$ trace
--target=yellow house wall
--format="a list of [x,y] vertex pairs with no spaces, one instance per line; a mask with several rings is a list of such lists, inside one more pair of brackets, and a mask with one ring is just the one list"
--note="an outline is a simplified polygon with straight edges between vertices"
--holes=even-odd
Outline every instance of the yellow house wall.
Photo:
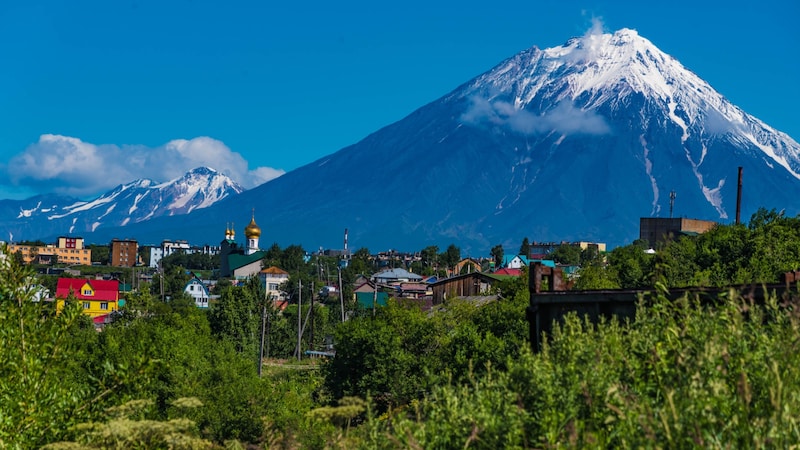
[[[72,300],[83,306],[86,302],[90,305],[87,309],[84,305],[83,313],[91,317],[95,317],[107,314],[111,312],[119,309],[118,301],[85,300]],[[65,299],[57,299],[56,304],[57,312],[59,313],[64,309],[65,303]],[[108,305],[108,309],[101,309],[101,303],[106,302]]]

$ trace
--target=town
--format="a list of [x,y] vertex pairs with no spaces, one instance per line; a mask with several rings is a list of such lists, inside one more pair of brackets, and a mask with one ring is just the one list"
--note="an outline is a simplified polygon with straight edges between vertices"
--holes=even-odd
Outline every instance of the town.
[[[144,285],[165,302],[177,296],[189,297],[198,308],[207,308],[219,301],[220,295],[214,293],[219,280],[241,287],[249,277],[257,278],[274,308],[284,310],[290,301],[290,270],[297,272],[299,260],[290,267],[282,267],[275,257],[283,251],[275,243],[269,251],[260,248],[261,230],[253,216],[240,235],[245,238],[237,242],[235,228],[226,223],[223,237],[218,245],[193,246],[182,240],[163,240],[159,246],[141,245],[134,239],[113,239],[108,245],[86,244],[82,237],[62,235],[55,243],[25,242],[8,244],[9,251],[23,263],[38,267],[43,280],[50,280],[37,290],[37,301],[56,301],[60,310],[68,296],[74,296],[101,330],[124,306],[127,296]],[[413,253],[390,250],[371,254],[365,249],[351,250],[348,246],[348,234],[345,228],[342,249],[320,249],[312,253],[297,247],[294,254],[315,272],[308,295],[319,299],[335,298],[342,305],[349,304],[352,310],[384,305],[389,297],[412,301],[426,311],[452,297],[474,297],[488,295],[497,283],[510,277],[520,277],[522,270],[535,263],[561,269],[567,276],[578,277],[582,253],[584,260],[604,256],[607,244],[591,242],[535,242],[524,238],[517,253],[507,252],[499,245],[492,249],[491,255],[463,258],[455,244],[440,254],[438,247],[432,246]],[[714,226],[714,222],[691,219],[641,218],[640,237],[648,242],[649,252],[662,240],[682,235],[702,233]],[[344,277],[350,282],[346,287],[342,283],[342,269],[347,269],[355,258],[361,272]],[[176,280],[165,281],[167,265],[181,267]],[[183,289],[163,289],[176,284]]]
[[[598,436],[605,436],[608,415],[624,407],[650,408],[661,402],[660,395],[624,399],[613,391],[622,376],[631,389],[679,391],[681,408],[720,401],[749,402],[769,414],[771,401],[790,409],[789,391],[775,398],[748,395],[774,387],[776,360],[784,383],[797,383],[797,353],[784,339],[796,340],[796,281],[800,279],[800,219],[761,209],[745,224],[724,225],[690,219],[641,218],[639,240],[627,246],[606,249],[602,243],[576,242],[542,243],[523,238],[519,251],[495,246],[488,256],[463,258],[457,246],[424,248],[417,252],[349,250],[345,231],[342,248],[307,252],[298,245],[261,247],[262,231],[254,219],[240,232],[223,223],[219,247],[193,247],[183,241],[164,241],[158,246],[140,246],[133,240],[116,239],[106,245],[86,244],[81,237],[60,237],[54,244],[18,243],[0,245],[0,320],[6,345],[0,347],[3,360],[15,360],[0,388],[21,408],[6,412],[19,423],[72,414],[42,436],[39,426],[13,434],[16,441],[46,443],[73,439],[101,443],[141,442],[145,435],[160,442],[177,435],[206,449],[227,442],[229,446],[369,447],[376,439],[412,443],[434,439],[419,432],[435,424],[430,417],[449,417],[441,438],[461,440],[460,419],[479,413],[480,433],[495,448],[524,439],[571,439],[562,425],[527,420],[532,411],[557,411],[586,405],[587,399],[604,414],[579,419]],[[719,394],[675,381],[658,389],[655,379],[685,380],[687,373],[725,387]],[[506,426],[489,419],[499,414],[527,435],[508,435]],[[674,433],[683,421],[671,415],[658,433]],[[408,415],[408,405],[425,401],[424,416]],[[690,418],[714,429],[715,420],[697,413]],[[187,414],[200,428],[179,428]],[[730,378],[723,363],[742,371]],[[728,429],[729,439],[741,439],[740,430]],[[655,356],[669,362],[652,365]],[[780,423],[794,423],[791,413]]]

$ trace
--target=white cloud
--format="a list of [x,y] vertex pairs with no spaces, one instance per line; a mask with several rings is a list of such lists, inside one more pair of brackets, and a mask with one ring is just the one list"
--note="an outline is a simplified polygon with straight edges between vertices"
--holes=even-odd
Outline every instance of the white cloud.
[[470,105],[461,117],[463,122],[475,124],[485,122],[504,127],[516,132],[528,135],[545,134],[553,131],[564,134],[585,134],[600,135],[610,133],[610,129],[603,117],[592,110],[586,110],[575,107],[570,101],[562,101],[546,112],[539,115],[515,107],[511,103],[497,100],[493,101],[479,97],[472,97]]
[[284,171],[267,167],[248,168],[248,163],[239,153],[234,152],[221,141],[208,137],[199,137],[189,140],[182,139],[174,140],[155,148],[137,145],[92,144],[73,137],[45,134],[39,140],[11,159],[7,165],[8,178],[14,185],[27,187],[36,192],[53,192],[77,196],[95,195],[119,185],[136,179],[147,178],[160,182],[178,178],[193,168],[207,166],[227,175],[247,189],[283,175]]
[[592,17],[591,22],[591,26],[579,40],[579,45],[569,53],[563,56],[566,60],[573,63],[577,63],[582,61],[595,59],[599,51],[603,48],[604,34],[604,25],[601,17]]

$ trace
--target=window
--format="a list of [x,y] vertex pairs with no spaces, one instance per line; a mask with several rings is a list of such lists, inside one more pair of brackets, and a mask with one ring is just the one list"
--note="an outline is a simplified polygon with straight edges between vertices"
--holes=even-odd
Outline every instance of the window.
[[87,296],[92,296],[92,290],[90,289],[84,289],[82,293],[82,295]]
[[269,290],[272,291],[277,291],[279,288],[279,284],[277,283],[269,283]]
[[194,291],[195,289],[195,285],[190,285],[190,291]]
[[89,309],[90,307],[90,302],[83,302],[83,308],[85,309]]
[[100,309],[103,310],[108,310],[108,302],[101,302],[100,305]]

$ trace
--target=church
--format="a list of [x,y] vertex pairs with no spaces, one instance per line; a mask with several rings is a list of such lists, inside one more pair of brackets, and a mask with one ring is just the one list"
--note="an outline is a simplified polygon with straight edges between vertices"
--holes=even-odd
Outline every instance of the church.
[[235,231],[233,225],[226,225],[225,236],[224,240],[220,244],[220,277],[225,278],[244,279],[257,274],[261,271],[261,260],[265,257],[266,253],[259,249],[259,240],[261,233],[261,228],[255,223],[254,212],[250,222],[245,228],[246,245],[240,246],[235,239]]

